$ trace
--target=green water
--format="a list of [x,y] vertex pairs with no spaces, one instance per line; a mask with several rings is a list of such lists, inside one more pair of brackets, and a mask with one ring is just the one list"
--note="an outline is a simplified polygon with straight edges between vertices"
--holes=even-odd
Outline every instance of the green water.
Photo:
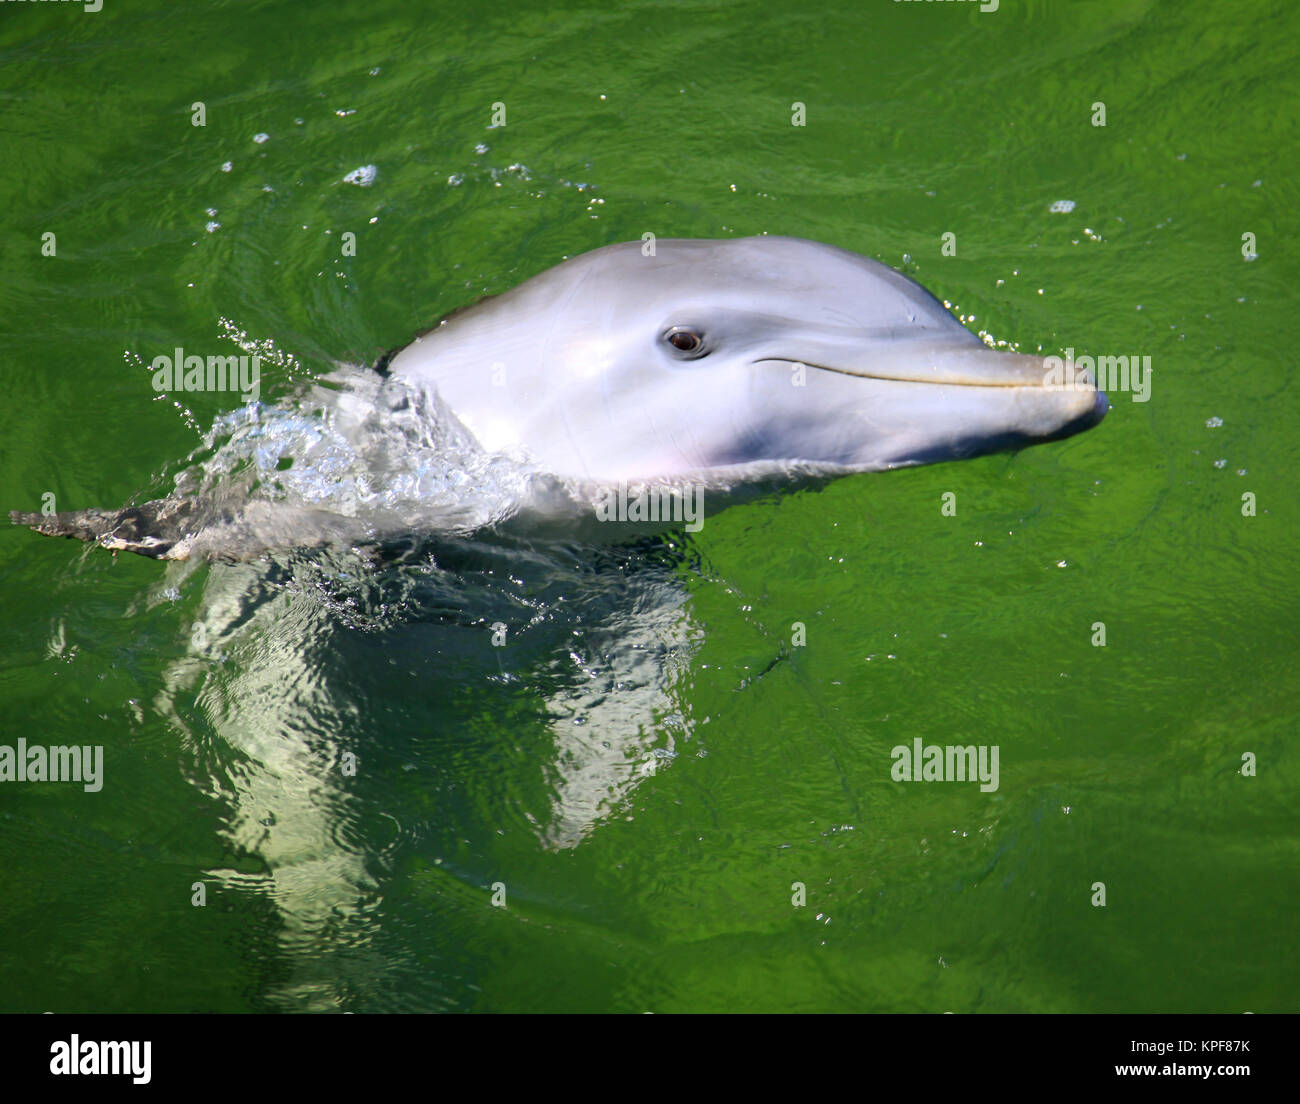
[[[96,14],[72,4],[0,4],[0,379],[0,506],[113,506],[169,484],[229,396],[155,402],[145,362],[172,349],[230,354],[221,320],[297,359],[265,368],[264,399],[279,400],[338,360],[368,361],[449,310],[594,246],[641,237],[787,234],[829,241],[907,270],[992,338],[1032,351],[1150,355],[1151,401],[1119,393],[1103,426],[1071,440],[975,461],[869,476],[728,510],[672,545],[561,551],[514,579],[492,569],[494,549],[442,549],[443,575],[422,579],[308,556],[276,566],[180,568],[9,530],[0,538],[0,743],[104,745],[104,789],[18,783],[0,786],[0,1008],[7,1010],[435,1010],[1281,1011],[1297,1004],[1297,896],[1296,399],[1294,379],[1300,9],[1288,1],[1221,4],[1004,0],[995,14],[964,4],[589,4],[105,3]],[[561,831],[566,752],[578,720],[596,733],[619,701],[629,748],[616,799]],[[1000,747],[1000,788],[893,782],[889,750],[914,740]],[[249,617],[204,651],[194,637],[226,595]],[[514,637],[494,651],[481,624],[501,618]],[[366,164],[378,170],[368,188],[342,179]],[[629,669],[593,698],[585,682]],[[661,682],[637,683],[645,655]]]

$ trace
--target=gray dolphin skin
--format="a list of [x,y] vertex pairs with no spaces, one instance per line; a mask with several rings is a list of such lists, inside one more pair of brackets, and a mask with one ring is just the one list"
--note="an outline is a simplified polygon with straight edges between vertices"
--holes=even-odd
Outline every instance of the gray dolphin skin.
[[[1086,379],[1051,387],[1043,358],[990,349],[923,287],[887,266],[837,247],[791,237],[763,236],[728,240],[665,239],[609,245],[565,261],[509,291],[458,311],[379,363],[384,380],[370,372],[369,417],[347,416],[358,452],[365,452],[387,412],[420,406],[427,418],[452,421],[468,448],[507,459],[531,474],[530,490],[476,522],[460,518],[450,528],[499,523],[512,515],[581,513],[602,489],[623,483],[699,484],[726,497],[744,486],[876,471],[962,458],[1067,437],[1101,421],[1107,398]],[[179,494],[124,510],[10,515],[37,530],[165,559],[252,555],[267,549],[384,539],[402,529],[439,528],[438,518],[408,508],[334,514],[317,500],[300,504],[210,502]],[[381,462],[371,483],[384,481]]]
[[649,257],[640,242],[615,244],[572,258],[510,291],[459,314],[397,353],[388,364],[393,375],[432,385],[485,449],[524,452],[545,471],[600,483],[730,473],[739,477],[771,471],[866,472],[965,457],[1070,435],[1097,423],[1106,411],[1106,398],[1089,383],[1079,390],[1049,389],[1042,358],[990,350],[922,286],[884,265],[833,246],[796,238],[766,236],[727,240],[660,240]]

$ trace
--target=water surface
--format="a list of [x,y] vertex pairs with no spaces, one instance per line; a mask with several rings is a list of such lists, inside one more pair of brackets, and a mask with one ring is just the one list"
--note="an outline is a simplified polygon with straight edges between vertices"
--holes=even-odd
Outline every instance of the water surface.
[[[104,789],[12,784],[0,788],[0,1006],[7,1010],[457,1010],[1292,1011],[1297,987],[1296,390],[1297,15],[1293,4],[1056,3],[833,5],[804,13],[779,3],[398,5],[108,2],[94,15],[69,4],[2,5],[0,45],[4,281],[0,281],[0,499],[7,508],[110,506],[169,487],[231,397],[155,401],[147,365],[159,353],[267,351],[262,398],[281,406],[340,361],[366,363],[452,309],[612,240],[781,233],[829,241],[909,271],[990,340],[1032,351],[1151,356],[1151,401],[1120,394],[1100,429],[1020,453],[844,481],[726,511],[696,533],[605,548],[494,537],[436,543],[379,564],[348,553],[298,553],[248,565],[170,566],[7,530],[0,540],[2,742],[103,744]],[[931,743],[998,744],[1001,786],[894,783],[889,750],[918,736]]]

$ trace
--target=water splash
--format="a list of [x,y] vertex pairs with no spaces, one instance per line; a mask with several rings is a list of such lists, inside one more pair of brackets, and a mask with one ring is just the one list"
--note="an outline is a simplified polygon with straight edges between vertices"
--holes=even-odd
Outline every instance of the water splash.
[[[495,525],[557,490],[555,483],[524,462],[483,451],[433,392],[353,366],[342,366],[310,387],[276,404],[248,403],[217,417],[185,469],[176,476],[176,493],[209,504],[214,524],[209,549],[241,556],[280,546],[365,542],[423,533],[463,533]],[[215,520],[235,515],[240,523],[224,533],[234,547],[220,548],[221,526]],[[259,344],[241,340],[241,349],[260,348]]]

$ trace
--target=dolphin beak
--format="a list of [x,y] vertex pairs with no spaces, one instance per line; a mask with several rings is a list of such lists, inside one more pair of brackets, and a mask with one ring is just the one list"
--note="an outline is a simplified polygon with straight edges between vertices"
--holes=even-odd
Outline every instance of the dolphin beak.
[[1043,357],[998,351],[982,345],[903,345],[882,356],[873,356],[867,365],[848,362],[815,365],[825,370],[877,380],[939,385],[945,388],[1006,388],[1028,435],[1041,440],[1058,439],[1097,425],[1109,410],[1108,397],[1098,389],[1091,376],[1078,375],[1068,381],[1053,373]]
[[1086,375],[1063,381],[1041,357],[993,350],[975,341],[960,343],[919,341],[863,342],[826,340],[820,335],[799,350],[804,355],[763,358],[808,367],[807,383],[845,414],[856,415],[857,438],[837,440],[834,450],[855,465],[892,467],[974,455],[1072,436],[1100,423],[1110,407],[1106,396]]
[[997,351],[978,344],[926,344],[909,342],[897,345],[885,351],[874,351],[866,358],[829,356],[815,361],[805,360],[809,367],[872,379],[965,386],[996,387],[1048,387],[1048,371],[1041,357]]

